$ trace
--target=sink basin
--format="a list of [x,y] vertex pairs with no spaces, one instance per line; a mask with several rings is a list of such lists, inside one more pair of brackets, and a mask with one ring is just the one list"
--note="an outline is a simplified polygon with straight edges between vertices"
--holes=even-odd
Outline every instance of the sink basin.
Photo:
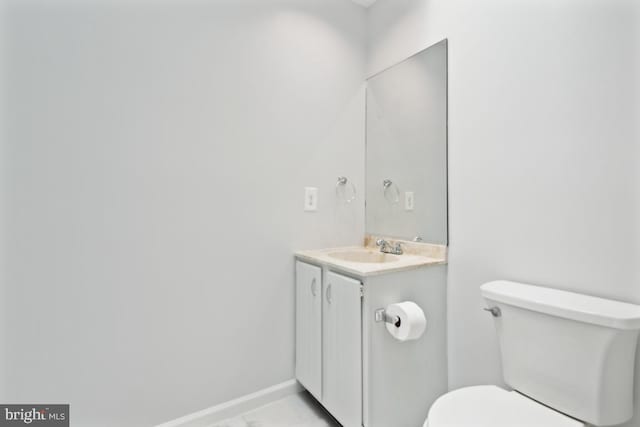
[[328,256],[337,259],[349,262],[368,263],[387,263],[396,261],[400,258],[398,256],[375,251],[359,250],[355,250],[353,251],[345,251],[328,253]]

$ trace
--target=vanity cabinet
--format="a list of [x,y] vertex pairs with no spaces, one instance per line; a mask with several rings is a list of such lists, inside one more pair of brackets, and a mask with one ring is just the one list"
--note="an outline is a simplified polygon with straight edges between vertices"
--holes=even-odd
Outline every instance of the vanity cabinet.
[[[435,259],[429,263],[401,268],[389,269],[390,262],[376,268],[370,264],[341,263],[319,251],[300,252],[296,253],[296,378],[343,427],[415,427],[423,424],[430,407],[437,398],[447,392],[446,321],[446,266]],[[412,301],[422,308],[427,319],[427,328],[423,336],[416,340],[401,342],[388,333],[385,323],[377,321],[375,314],[378,310],[403,301]],[[411,259],[408,254],[404,259],[408,264]]]
[[360,281],[337,273],[326,271],[323,278],[322,268],[297,260],[296,265],[296,379],[345,427],[357,427],[362,425],[362,285]]

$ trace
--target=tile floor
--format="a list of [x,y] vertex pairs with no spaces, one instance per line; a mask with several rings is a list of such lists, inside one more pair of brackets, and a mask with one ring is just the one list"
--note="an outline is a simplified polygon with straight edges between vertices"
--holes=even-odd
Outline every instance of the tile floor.
[[234,418],[215,423],[209,427],[339,427],[341,426],[328,414],[324,410],[307,392],[302,392],[282,399],[262,407],[253,410]]

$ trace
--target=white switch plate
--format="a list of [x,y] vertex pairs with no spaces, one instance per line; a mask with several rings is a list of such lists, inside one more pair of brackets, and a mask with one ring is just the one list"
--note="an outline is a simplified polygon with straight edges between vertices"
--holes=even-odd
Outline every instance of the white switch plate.
[[308,211],[309,212],[318,210],[318,188],[314,187],[305,187],[304,211]]
[[408,192],[405,192],[405,210],[409,211],[413,211],[414,209],[414,192],[410,191],[406,191]]

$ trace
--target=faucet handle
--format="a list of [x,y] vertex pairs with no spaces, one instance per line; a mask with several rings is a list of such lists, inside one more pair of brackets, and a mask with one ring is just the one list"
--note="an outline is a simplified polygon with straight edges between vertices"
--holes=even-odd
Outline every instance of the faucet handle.
[[381,238],[376,240],[376,245],[379,246],[385,246],[389,243],[387,241]]
[[403,253],[402,243],[400,242],[396,242],[395,249],[394,248],[394,253],[397,255],[402,255]]

